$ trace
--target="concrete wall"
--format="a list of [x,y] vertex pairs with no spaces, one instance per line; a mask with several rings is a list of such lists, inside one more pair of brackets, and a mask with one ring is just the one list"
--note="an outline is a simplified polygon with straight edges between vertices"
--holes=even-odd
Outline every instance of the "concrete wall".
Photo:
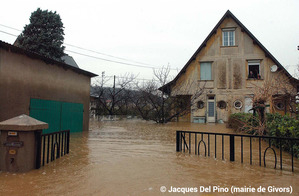
[[[8,131],[3,131],[2,129],[0,136],[1,145],[0,148],[0,170],[4,171],[13,172],[26,172],[36,168],[36,152],[37,148],[35,142],[35,135],[33,131],[28,131],[16,132],[19,134],[15,137],[16,136],[9,136],[7,135]],[[3,144],[6,142],[23,142],[23,146],[21,147],[5,147]],[[15,151],[15,154],[11,154],[10,155],[9,150],[11,150]]]
[[84,104],[83,125],[83,130],[88,130],[89,120],[89,105],[90,83],[90,77],[73,71],[73,70],[64,68],[61,66],[50,64],[46,64],[43,60],[29,58],[28,56],[8,51],[4,49],[0,48],[0,121],[4,120],[23,114],[29,115],[30,98],[34,98],[70,102]]
[[[207,97],[211,95],[215,96],[217,119],[221,119],[227,121],[230,114],[238,112],[244,112],[245,106],[245,98],[250,97],[255,93],[256,87],[260,87],[269,82],[273,83],[276,81],[280,82],[284,80],[284,85],[296,94],[296,88],[290,82],[289,78],[279,70],[274,73],[270,71],[270,67],[275,64],[265,53],[232,18],[226,18],[218,28],[216,32],[207,42],[205,47],[203,47],[196,57],[189,65],[186,70],[175,83],[172,87],[172,96],[183,94],[187,94],[180,89],[191,89],[188,93],[194,94],[196,87],[200,86],[205,88],[204,92],[197,100],[201,100],[205,102],[205,106],[202,110],[197,108],[197,104],[193,104],[190,120],[191,122],[193,117],[201,116],[205,116],[207,109]],[[235,46],[222,46],[222,28],[235,28]],[[260,71],[261,79],[248,79],[248,60],[260,60]],[[212,80],[208,81],[200,81],[200,62],[212,62]],[[241,109],[237,109],[233,106],[234,100],[239,100],[243,103],[243,107]],[[221,109],[216,105],[220,101],[225,101],[227,105],[226,109]],[[190,81],[196,81],[196,84],[190,85]]]

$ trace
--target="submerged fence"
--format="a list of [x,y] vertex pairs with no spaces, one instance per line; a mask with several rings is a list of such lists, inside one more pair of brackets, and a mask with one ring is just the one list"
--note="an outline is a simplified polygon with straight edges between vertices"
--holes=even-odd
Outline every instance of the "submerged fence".
[[[294,170],[294,153],[293,146],[299,142],[299,138],[286,138],[266,136],[247,135],[224,133],[201,132],[183,131],[176,131],[176,151],[178,152],[187,151],[191,153],[193,147],[195,155],[200,155],[201,152],[204,151],[204,156],[210,156],[213,152],[216,159],[217,155],[221,154],[222,160],[225,160],[225,156],[229,156],[229,161],[235,161],[237,149],[237,145],[241,145],[239,149],[240,160],[243,164],[245,157],[244,158],[245,153],[244,151],[248,152],[248,150],[245,145],[245,140],[249,145],[249,161],[252,166],[253,162],[253,154],[258,152],[257,156],[259,165],[260,167],[262,164],[262,153],[263,157],[264,166],[266,167],[266,155],[269,150],[273,152],[274,156],[274,168],[277,169],[277,154],[275,149],[273,145],[274,142],[279,145],[279,159],[280,169],[283,169],[283,158],[282,141],[288,141],[291,147],[291,163],[292,173]],[[258,150],[253,151],[253,145]],[[264,141],[268,142],[268,145],[265,146]],[[222,141],[217,143],[217,139]],[[240,140],[238,144],[237,144],[236,140]],[[218,150],[222,151],[217,153],[217,149]],[[225,153],[226,147],[228,149]],[[229,145],[225,145],[226,142]]]
[[38,137],[37,138],[37,146],[36,169],[37,169],[46,164],[69,153],[70,132],[70,130],[67,130],[63,131],[55,132],[47,134],[43,134]]

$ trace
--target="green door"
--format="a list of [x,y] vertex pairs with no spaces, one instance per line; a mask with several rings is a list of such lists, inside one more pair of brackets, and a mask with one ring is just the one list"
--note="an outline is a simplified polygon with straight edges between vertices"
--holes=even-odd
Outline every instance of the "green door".
[[83,104],[76,103],[62,102],[49,100],[35,99],[30,99],[30,116],[44,122],[46,122],[49,124],[49,128],[43,131],[43,133],[50,133],[55,132],[61,130],[69,130],[72,132],[78,132],[82,131],[83,127]]
[[81,132],[83,127],[83,105],[84,104],[63,102],[62,104],[61,117],[61,128],[62,130],[66,130],[70,129],[72,133],[73,132]]

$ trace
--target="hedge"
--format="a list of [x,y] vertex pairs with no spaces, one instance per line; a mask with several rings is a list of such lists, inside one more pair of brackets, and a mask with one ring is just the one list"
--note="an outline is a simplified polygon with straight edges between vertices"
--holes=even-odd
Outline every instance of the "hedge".
[[[275,114],[266,114],[266,135],[270,136],[281,137],[299,138],[299,120],[298,120],[287,115],[281,115],[277,113]],[[228,122],[229,127],[239,131],[243,131],[250,134],[255,134],[257,129],[253,129],[259,125],[258,121],[256,117],[249,113],[237,113],[231,115]],[[291,151],[291,144],[287,141],[282,141],[282,149],[289,152]],[[294,156],[299,157],[299,142],[296,142],[293,149],[294,151]],[[276,140],[271,143],[279,149],[279,144]]]

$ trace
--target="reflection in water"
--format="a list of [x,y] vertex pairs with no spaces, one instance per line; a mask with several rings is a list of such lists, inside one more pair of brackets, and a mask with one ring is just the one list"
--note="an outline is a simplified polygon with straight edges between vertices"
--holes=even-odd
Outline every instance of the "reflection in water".
[[[193,154],[175,152],[175,130],[226,132],[232,132],[222,124],[210,125],[183,123],[170,123],[166,125],[158,125],[151,122],[132,121],[108,122],[91,122],[90,127],[92,131],[71,135],[70,154],[63,157],[45,166],[38,170],[34,170],[24,174],[0,173],[0,195],[7,195],[130,195],[154,195],[161,194],[160,187],[164,186],[168,189],[172,187],[185,187],[214,186],[227,187],[236,186],[241,187],[248,186],[255,187],[264,186],[287,187],[292,186],[294,193],[298,194],[299,176],[298,160],[295,160],[295,173],[285,170],[259,167],[258,162],[254,159],[254,165],[250,165],[244,151],[244,164],[241,164],[236,155],[236,162],[229,162],[227,154],[224,161],[219,158],[198,156]],[[224,148],[228,149],[226,143]]]

